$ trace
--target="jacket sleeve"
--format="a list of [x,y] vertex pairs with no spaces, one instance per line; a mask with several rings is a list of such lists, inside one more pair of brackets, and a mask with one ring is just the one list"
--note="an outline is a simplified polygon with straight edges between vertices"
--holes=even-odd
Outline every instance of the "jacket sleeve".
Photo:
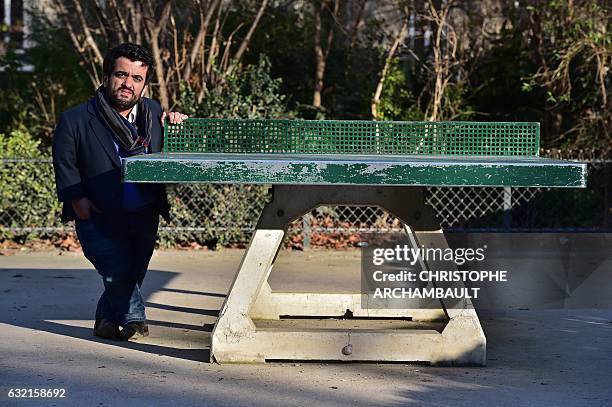
[[58,200],[65,202],[81,198],[85,196],[80,173],[77,161],[77,139],[73,128],[71,128],[69,120],[65,114],[61,114],[54,133],[52,151]]
[[[149,153],[153,153],[160,152],[163,148],[165,140],[163,138],[164,131],[163,126],[161,123],[161,117],[163,113],[163,110],[160,103],[157,100],[146,98],[146,102],[151,112],[151,118],[154,131],[154,136]],[[158,137],[155,135],[159,135]]]

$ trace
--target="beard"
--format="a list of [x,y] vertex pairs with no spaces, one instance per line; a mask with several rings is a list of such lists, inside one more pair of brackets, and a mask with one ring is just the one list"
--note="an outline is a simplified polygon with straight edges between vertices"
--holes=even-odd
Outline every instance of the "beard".
[[132,93],[131,97],[127,97],[121,94],[122,90],[127,88],[119,88],[115,93],[107,87],[106,90],[106,96],[109,103],[113,108],[120,110],[128,110],[133,108],[140,100],[140,96],[128,89]]

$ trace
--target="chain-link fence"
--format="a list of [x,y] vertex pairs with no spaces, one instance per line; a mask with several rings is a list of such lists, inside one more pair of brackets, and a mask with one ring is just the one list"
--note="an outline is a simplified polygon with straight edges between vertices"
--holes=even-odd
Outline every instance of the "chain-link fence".
[[[482,231],[608,231],[612,228],[609,219],[612,214],[610,182],[611,161],[590,160],[588,189],[513,188],[435,187],[427,188],[426,201],[434,209],[444,229]],[[258,217],[268,198],[269,187],[258,185],[200,185],[182,184],[168,186],[172,209],[172,222],[162,222],[160,233],[161,242],[186,244],[193,242],[204,245],[234,245],[247,243]],[[0,203],[0,238],[27,238],[66,233],[72,230],[72,225],[62,225],[59,219],[60,207],[55,196],[52,162],[47,159],[2,159],[0,166],[0,185],[2,192]],[[294,246],[305,247],[324,244],[330,240],[322,238],[323,234],[338,234],[344,236],[360,232],[379,232],[400,230],[402,226],[399,220],[377,207],[336,206],[332,207],[320,207],[293,222],[289,230],[289,239]]]

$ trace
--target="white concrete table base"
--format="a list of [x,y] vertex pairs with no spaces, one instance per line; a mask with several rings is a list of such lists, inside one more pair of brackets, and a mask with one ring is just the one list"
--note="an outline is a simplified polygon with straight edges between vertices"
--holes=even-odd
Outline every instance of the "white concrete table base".
[[[469,299],[450,304],[441,300],[439,309],[361,309],[361,294],[284,293],[272,291],[267,281],[285,234],[287,226],[291,221],[321,205],[358,205],[379,206],[403,221],[412,244],[447,248],[446,240],[430,209],[424,204],[422,187],[358,186],[276,185],[273,191],[273,199],[263,210],[248,248],[241,262],[212,334],[211,360],[220,363],[249,363],[273,360],[399,361],[417,361],[453,365],[486,365],[486,340],[476,313]],[[282,316],[324,318],[344,315],[349,310],[354,317],[375,317],[381,320],[403,318],[412,320],[399,327],[390,323],[388,328],[351,329],[339,323],[332,327],[318,326],[314,319],[310,327],[307,320],[301,320],[301,324],[274,324],[283,320]],[[449,265],[430,263],[426,265],[431,269],[449,269]],[[343,348],[350,344],[352,352],[344,355]],[[415,325],[415,329],[409,329],[411,323]],[[429,322],[431,329],[426,329]]]

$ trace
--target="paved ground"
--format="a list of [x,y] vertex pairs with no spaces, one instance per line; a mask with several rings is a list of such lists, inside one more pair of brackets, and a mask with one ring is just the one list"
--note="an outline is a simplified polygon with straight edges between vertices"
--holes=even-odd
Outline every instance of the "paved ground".
[[[488,366],[483,368],[450,368],[401,364],[279,363],[263,365],[218,365],[208,363],[210,332],[243,251],[227,250],[219,252],[164,251],[156,253],[144,289],[152,335],[140,344],[99,340],[91,335],[92,317],[102,282],[79,253],[36,252],[0,257],[0,405],[123,405],[138,406],[173,405],[352,405],[517,406],[521,405],[564,406],[612,406],[612,309],[487,311],[479,313],[488,342]],[[356,252],[311,252],[282,253],[271,281],[272,288],[328,290],[332,287],[349,290],[358,288],[359,259]],[[66,388],[65,399],[27,400],[7,399],[9,388]],[[612,271],[612,258],[600,266]]]

